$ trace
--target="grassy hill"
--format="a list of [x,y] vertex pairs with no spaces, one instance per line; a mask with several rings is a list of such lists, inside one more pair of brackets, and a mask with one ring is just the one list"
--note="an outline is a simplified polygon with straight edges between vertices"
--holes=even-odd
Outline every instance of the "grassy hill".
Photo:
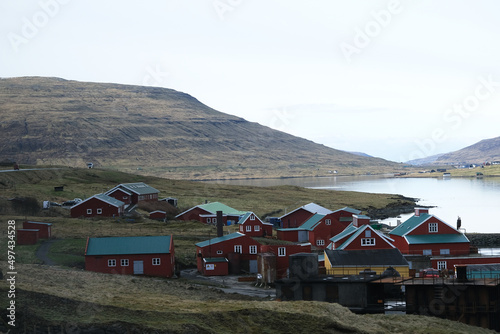
[[478,163],[480,164],[489,161],[500,161],[500,137],[495,137],[497,138],[486,139],[479,142],[470,146],[464,148],[460,150],[441,155],[433,162],[436,164],[449,164],[472,163]]
[[190,95],[169,89],[111,84],[77,82],[54,78],[25,77],[19,78],[0,79],[0,161],[11,160],[26,164],[84,167],[86,162],[93,162],[96,166],[149,175],[155,175],[173,178],[201,179],[326,175],[333,170],[338,170],[340,174],[371,173],[391,172],[400,169],[400,165],[383,159],[361,156],[330,148],[230,115],[219,112],[201,103]]

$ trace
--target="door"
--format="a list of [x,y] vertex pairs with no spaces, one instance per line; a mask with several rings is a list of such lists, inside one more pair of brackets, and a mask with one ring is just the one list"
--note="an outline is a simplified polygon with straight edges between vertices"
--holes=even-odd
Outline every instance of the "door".
[[257,260],[249,260],[249,272],[252,273],[257,273],[258,271],[258,269]]
[[134,264],[134,274],[139,275],[144,273],[143,270],[143,261],[134,261],[133,266]]

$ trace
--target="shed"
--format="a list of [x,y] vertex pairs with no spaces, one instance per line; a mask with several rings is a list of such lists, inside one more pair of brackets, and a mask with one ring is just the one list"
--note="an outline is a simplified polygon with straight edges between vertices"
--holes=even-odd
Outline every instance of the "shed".
[[166,213],[165,211],[157,210],[149,213],[149,217],[150,219],[159,220],[164,220],[166,217]]
[[168,277],[173,276],[175,265],[175,254],[173,242],[173,236],[142,236],[140,237],[117,237],[95,238],[88,238],[85,253],[85,269],[89,271],[116,274],[129,274]]
[[223,276],[228,275],[229,271],[229,262],[227,258],[223,257],[219,257],[217,258],[204,258],[203,261],[203,275],[208,276]]
[[20,245],[33,245],[37,243],[39,238],[39,230],[37,229],[26,229],[22,228],[24,229],[17,229],[17,244]]
[[26,229],[38,229],[39,233],[38,237],[41,239],[49,239],[51,236],[51,231],[52,225],[51,223],[37,222],[30,221],[26,221],[24,222],[23,223],[23,228]]

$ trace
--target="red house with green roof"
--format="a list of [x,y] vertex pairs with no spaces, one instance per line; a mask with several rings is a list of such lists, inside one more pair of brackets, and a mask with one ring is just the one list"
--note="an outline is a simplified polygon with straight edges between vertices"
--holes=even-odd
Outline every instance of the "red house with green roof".
[[388,235],[394,240],[394,244],[403,254],[414,255],[426,255],[430,256],[447,255],[465,255],[470,253],[470,242],[465,235],[435,216],[430,214],[428,208],[415,208],[415,214],[403,223],[392,230]]
[[114,274],[142,275],[164,277],[170,277],[174,275],[175,261],[175,252],[172,236],[142,236],[140,237],[117,237],[95,238],[88,238],[85,250],[85,269],[89,271]]
[[238,222],[239,228],[239,232],[247,235],[253,237],[259,237],[272,236],[273,224],[267,223],[262,222],[253,212],[247,212]]
[[358,250],[381,249],[392,249],[396,247],[391,243],[394,241],[371,227],[370,225],[366,224],[357,227],[351,224],[342,232],[336,236],[330,239],[331,243],[327,248],[334,250]]
[[217,211],[222,211],[223,215],[223,219],[224,225],[231,225],[237,223],[247,212],[234,209],[224,204],[217,202],[213,202],[195,206],[185,211],[174,217],[179,220],[189,221],[194,220],[209,224],[217,224]]

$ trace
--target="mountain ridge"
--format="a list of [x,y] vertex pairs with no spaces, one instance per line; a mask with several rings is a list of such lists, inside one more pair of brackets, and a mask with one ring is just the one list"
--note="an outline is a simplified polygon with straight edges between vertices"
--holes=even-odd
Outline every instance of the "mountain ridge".
[[368,172],[386,172],[395,170],[400,165],[379,158],[361,157],[290,135],[232,115],[219,112],[203,104],[189,94],[165,88],[137,86],[131,85],[81,82],[56,78],[32,77],[0,79],[0,100],[2,119],[0,123],[0,160],[12,159],[20,163],[75,166],[84,166],[86,162],[93,162],[95,166],[179,178],[274,177],[325,175],[333,169],[351,174]]

